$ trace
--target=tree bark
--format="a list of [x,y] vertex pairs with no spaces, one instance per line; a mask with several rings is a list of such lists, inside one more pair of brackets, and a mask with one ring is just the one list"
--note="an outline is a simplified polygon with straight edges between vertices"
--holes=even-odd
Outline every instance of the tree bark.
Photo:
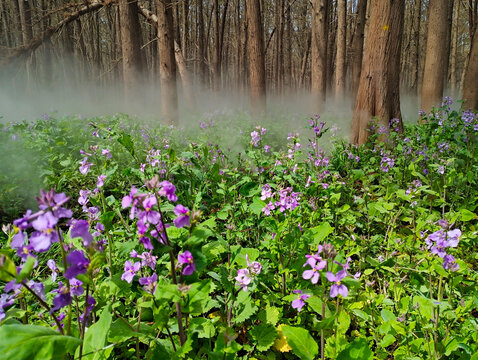
[[478,27],[476,27],[471,48],[467,71],[465,76],[464,89],[463,99],[465,100],[465,107],[471,109],[478,110],[478,49]]
[[127,100],[131,100],[134,93],[136,85],[140,79],[142,73],[143,67],[141,52],[142,34],[138,14],[137,2],[129,0],[119,0],[119,7],[120,24],[121,38],[122,59],[123,69],[123,80],[125,99]]
[[311,47],[311,82],[312,104],[312,111],[317,114],[322,111],[325,103],[327,80],[327,42],[328,18],[327,14],[329,5],[329,0],[312,0],[312,24]]
[[250,87],[251,107],[254,114],[259,115],[264,114],[266,110],[266,89],[265,66],[264,50],[263,35],[263,31],[260,7],[260,0],[246,0],[247,8],[248,30],[248,45],[249,61],[250,83]]
[[[370,0],[371,9],[370,22],[365,47],[360,80],[351,127],[351,143],[359,145],[364,144],[369,136],[368,123],[374,118],[378,118],[382,126],[388,129],[390,119],[395,118],[401,119],[399,89],[400,80],[399,76],[401,43],[404,4],[402,0]],[[400,128],[402,127],[400,119]]]
[[173,4],[172,0],[157,0],[158,36],[159,65],[160,75],[161,97],[161,113],[164,120],[167,124],[177,125],[178,121],[178,103],[176,77],[176,68],[174,46],[173,10]]
[[457,59],[458,41],[459,23],[460,1],[455,1],[455,5],[453,18],[454,24],[452,32],[453,36],[452,37],[451,51],[450,58],[450,87],[452,95],[455,97],[457,96],[456,92],[457,78],[456,73],[457,75]]
[[346,66],[345,68],[346,60],[346,33],[347,27],[346,22],[347,4],[347,0],[338,0],[338,8],[337,13],[338,17],[337,30],[337,46],[336,61],[335,84],[335,95],[337,100],[342,100],[345,95],[345,74]]
[[433,106],[438,106],[442,100],[445,82],[445,72],[444,68],[447,63],[446,57],[448,56],[446,42],[448,38],[447,32],[448,26],[448,0],[430,0],[429,17],[427,41],[425,60],[424,76],[423,80],[421,104],[421,109],[427,112],[431,110]]
[[353,84],[352,87],[353,95],[355,98],[358,88],[360,79],[360,75],[363,55],[364,35],[366,17],[367,9],[367,0],[359,0],[357,11],[357,19],[352,47],[352,80]]

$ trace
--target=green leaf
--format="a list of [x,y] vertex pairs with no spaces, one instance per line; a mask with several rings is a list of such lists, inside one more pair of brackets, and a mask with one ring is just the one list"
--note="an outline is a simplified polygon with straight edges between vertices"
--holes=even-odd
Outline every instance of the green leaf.
[[421,317],[422,315],[425,319],[432,320],[433,316],[432,311],[432,307],[433,305],[430,299],[422,296],[414,296],[413,299],[413,305],[418,305],[419,310]]
[[133,157],[135,152],[134,149],[134,143],[133,143],[131,135],[127,134],[123,132],[119,138],[117,140],[120,144],[124,146],[129,153],[130,153]]
[[3,254],[0,254],[0,281],[8,282],[14,279],[17,272],[16,267],[13,261],[7,256]]
[[176,284],[158,284],[155,291],[154,295],[156,299],[161,300],[161,299],[173,301],[179,301],[181,297],[181,295]]
[[0,352],[2,360],[33,360],[56,359],[62,359],[65,354],[72,353],[80,345],[81,340],[74,337],[65,336],[52,329],[40,326],[30,325],[2,325],[0,328]]
[[384,348],[391,345],[392,344],[396,341],[396,339],[393,335],[389,334],[386,334],[380,343],[380,347],[381,346]]
[[186,295],[186,300],[185,304],[184,311],[193,315],[199,315],[207,311],[207,307],[211,300],[209,294],[214,288],[213,282],[209,279],[193,283],[188,291]]
[[296,355],[301,359],[308,359],[313,360],[317,356],[318,352],[318,346],[310,334],[306,329],[285,325],[282,327],[282,331],[294,353]]
[[338,320],[337,324],[338,323],[337,329],[338,333],[340,333],[345,334],[349,327],[350,327],[351,319],[347,312],[343,310],[339,313]]
[[461,220],[461,221],[465,222],[473,220],[478,218],[478,215],[466,209],[460,209],[459,214],[460,212]]
[[17,283],[20,283],[29,276],[33,269],[36,261],[36,259],[32,257],[28,256],[28,258],[25,264],[17,277]]
[[100,220],[100,221],[104,226],[106,230],[111,230],[113,227],[113,222],[115,215],[116,215],[114,211],[110,211],[101,215]]
[[237,298],[238,307],[235,312],[236,316],[233,321],[235,324],[239,324],[250,318],[251,316],[255,314],[258,309],[253,303],[251,298],[247,292],[241,291]]
[[362,338],[356,338],[353,342],[348,344],[344,350],[339,353],[337,360],[348,360],[352,359],[357,360],[370,360],[373,358],[373,354],[368,345],[366,340]]
[[[112,321],[111,308],[108,304],[103,310],[98,321],[90,327],[88,329],[85,334],[84,343],[84,348],[83,352],[85,355],[83,359],[88,360],[107,359],[109,355],[113,348],[103,349],[105,347],[108,333],[110,329]],[[91,352],[93,354],[86,355]]]
[[254,196],[253,202],[249,205],[249,209],[256,215],[260,215],[262,213],[262,209],[266,206],[266,203],[259,198],[261,197],[256,196],[255,198]]
[[381,314],[381,316],[384,321],[385,322],[396,321],[396,317],[394,313],[387,309],[382,309]]
[[261,324],[253,327],[249,332],[251,336],[255,342],[254,344],[259,351],[265,351],[269,349],[275,341],[277,334],[277,330],[273,325],[269,324]]
[[280,319],[280,313],[279,308],[268,305],[267,304],[266,308],[261,311],[258,316],[259,316],[259,320],[265,323],[270,324],[275,326],[278,322]]
[[334,228],[330,226],[329,222],[324,222],[318,226],[313,228],[314,235],[314,239],[312,244],[310,245],[316,245],[321,244],[326,237],[334,231]]
[[191,319],[189,325],[188,330],[192,333],[197,333],[199,339],[200,338],[207,338],[209,339],[214,337],[216,331],[213,323],[211,319],[201,318],[195,318]]

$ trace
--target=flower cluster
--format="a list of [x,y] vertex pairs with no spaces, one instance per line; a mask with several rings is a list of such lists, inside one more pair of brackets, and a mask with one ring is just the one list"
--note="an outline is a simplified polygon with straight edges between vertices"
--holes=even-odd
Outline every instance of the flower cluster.
[[292,212],[296,208],[299,206],[299,202],[301,194],[297,192],[293,192],[293,188],[289,187],[284,189],[280,189],[277,193],[273,194],[271,191],[270,186],[266,184],[263,188],[262,193],[261,199],[265,200],[269,198],[273,199],[278,194],[279,199],[275,201],[270,201],[262,210],[263,213],[268,216],[270,215],[272,211],[278,208],[281,213],[285,212],[287,210]]
[[262,138],[261,136],[265,135],[266,131],[267,131],[266,129],[259,126],[257,126],[255,130],[251,132],[251,139],[250,143],[255,147],[258,147],[259,142],[263,139]]
[[455,248],[458,246],[459,240],[462,234],[460,230],[456,229],[448,231],[442,229],[437,231],[430,234],[425,240],[427,246],[431,253],[437,255],[443,259],[443,267],[448,270],[456,271],[460,268],[454,257],[446,252],[446,248]]
[[262,265],[258,262],[254,261],[250,262],[247,253],[246,258],[247,267],[238,270],[235,279],[237,283],[242,290],[247,291],[248,287],[251,283],[254,277],[260,274],[262,270]]

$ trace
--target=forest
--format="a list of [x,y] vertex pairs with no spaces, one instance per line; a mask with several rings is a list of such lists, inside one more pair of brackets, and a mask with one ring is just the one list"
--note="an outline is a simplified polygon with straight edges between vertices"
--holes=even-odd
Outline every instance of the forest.
[[0,0],[0,356],[1,360],[239,359],[478,360],[478,35],[478,0]]

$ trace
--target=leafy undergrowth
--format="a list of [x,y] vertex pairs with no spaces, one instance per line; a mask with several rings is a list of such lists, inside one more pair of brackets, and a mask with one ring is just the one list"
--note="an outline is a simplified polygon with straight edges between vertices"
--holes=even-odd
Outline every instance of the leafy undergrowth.
[[[123,116],[90,119],[46,118],[31,124],[9,124],[0,135],[4,150],[31,154],[25,173],[13,170],[0,176],[0,192],[3,232],[0,236],[0,278],[3,290],[0,300],[0,351],[3,359],[131,359],[319,359],[478,359],[477,217],[478,193],[477,114],[449,110],[446,104],[428,116],[422,125],[407,125],[403,134],[397,134],[393,119],[389,133],[380,128],[365,146],[354,147],[332,136],[332,147],[322,137],[329,129],[317,118],[304,120],[303,135],[292,133],[284,140],[277,129],[251,126],[234,140],[233,150],[218,145],[222,127],[208,122],[193,130],[147,127]],[[27,210],[29,194],[37,187],[54,190],[40,192],[37,205]],[[387,142],[379,142],[377,137],[387,137]]]

